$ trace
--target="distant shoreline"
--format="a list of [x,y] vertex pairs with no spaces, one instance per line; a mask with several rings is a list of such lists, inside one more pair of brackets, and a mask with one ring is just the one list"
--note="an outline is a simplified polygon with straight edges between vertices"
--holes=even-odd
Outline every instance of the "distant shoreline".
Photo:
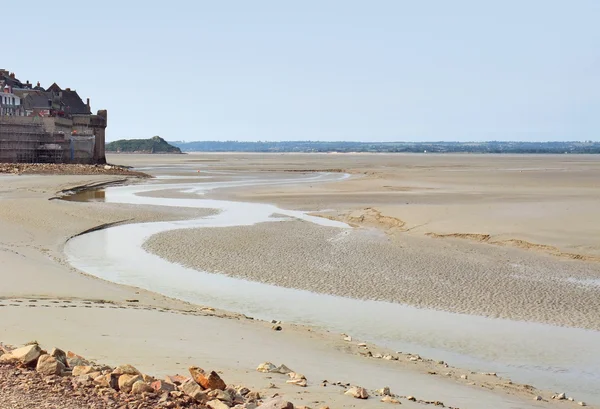
[[133,155],[138,154],[136,155],[142,154],[163,155],[178,155],[187,154],[187,152],[160,152],[140,151],[121,152],[119,151],[106,151],[106,153],[113,154]]
[[247,142],[233,141],[196,141],[192,142],[176,141],[171,141],[170,144],[178,148],[183,152],[213,152],[224,153],[228,152],[257,153],[395,153],[419,153],[423,154],[438,153],[503,154],[600,154],[600,142],[596,141],[528,142],[497,142],[493,141],[481,142],[354,142],[338,141],[334,142],[316,141]]

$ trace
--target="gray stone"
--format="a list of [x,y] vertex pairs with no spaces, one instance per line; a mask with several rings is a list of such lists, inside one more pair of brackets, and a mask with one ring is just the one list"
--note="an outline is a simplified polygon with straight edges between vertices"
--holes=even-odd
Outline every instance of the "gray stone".
[[64,351],[58,348],[53,348],[50,353],[50,355],[60,362],[66,367],[68,367],[67,355]]
[[206,393],[202,387],[192,379],[189,379],[180,386],[180,390],[184,392],[187,395],[193,398],[198,401],[202,401],[206,400]]

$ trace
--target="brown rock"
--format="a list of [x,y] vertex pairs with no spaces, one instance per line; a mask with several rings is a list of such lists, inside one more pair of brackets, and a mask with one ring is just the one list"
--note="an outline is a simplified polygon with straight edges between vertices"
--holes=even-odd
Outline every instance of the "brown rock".
[[376,394],[383,396],[392,396],[391,392],[389,387],[386,386],[386,387],[379,389],[376,392]]
[[176,386],[172,383],[171,383],[164,381],[158,380],[151,383],[151,386],[155,392],[169,392],[174,391],[176,390]]
[[41,355],[38,360],[36,367],[36,371],[44,375],[50,376],[51,375],[62,375],[65,370],[65,365],[54,357],[50,355]]
[[306,387],[307,385],[307,381],[305,376],[299,373],[293,372],[289,372],[288,375],[291,379],[286,382],[286,383],[291,384],[298,385],[296,386]]
[[88,374],[83,374],[85,375],[74,376],[73,378],[73,382],[77,384],[84,384],[93,383],[93,382],[95,378]]
[[291,402],[287,401],[280,397],[274,397],[276,398],[269,399],[264,401],[262,405],[259,407],[262,409],[294,409],[294,405]]
[[144,382],[151,383],[157,380],[152,376],[144,374],[143,373],[142,377],[144,381]]
[[292,380],[296,380],[305,379],[307,378],[303,375],[299,373],[293,372],[291,372],[287,374]]
[[28,345],[11,351],[10,356],[14,357],[20,362],[25,365],[29,365],[35,363],[41,354],[41,348],[36,344],[31,344],[33,345]]
[[189,379],[180,386],[180,390],[184,392],[187,395],[191,397],[196,400],[201,402],[206,400],[206,393],[202,387],[192,379]]
[[172,376],[166,376],[165,379],[168,382],[176,385],[180,385],[187,381],[190,378],[185,377],[181,375],[176,375]]
[[216,389],[223,390],[227,387],[225,383],[215,371],[211,371],[208,375],[202,368],[192,366],[189,369],[191,375],[194,380],[205,389]]
[[385,395],[381,400],[381,402],[393,404],[400,404],[402,403],[398,400],[388,395]]
[[230,407],[229,405],[219,400],[215,399],[215,400],[208,401],[206,404],[209,408],[214,409],[229,409]]
[[257,391],[250,391],[246,396],[247,400],[251,402],[255,402],[261,399],[261,396],[259,392]]
[[142,377],[139,375],[123,374],[119,376],[118,381],[118,389],[123,392],[127,392],[125,393],[131,392],[131,390],[134,384],[138,381],[143,381]]
[[133,385],[131,389],[131,393],[136,394],[141,394],[145,392],[147,393],[152,392],[154,392],[154,389],[147,383],[142,380],[137,380]]
[[121,365],[114,369],[113,373],[115,374],[124,375],[142,375],[141,372],[131,365],[127,364],[123,365]]
[[207,395],[209,399],[213,400],[215,399],[226,402],[230,404],[233,402],[233,398],[231,394],[229,392],[217,389],[213,390],[211,390]]
[[305,379],[292,379],[287,381],[286,382],[286,383],[296,385],[302,387],[306,387],[307,385],[307,380]]
[[361,387],[353,387],[344,393],[347,395],[349,395],[357,399],[368,399],[369,396],[367,390]]
[[104,374],[106,375],[101,375],[95,378],[94,379],[94,383],[101,387],[102,388],[107,388],[111,387],[111,374]]
[[14,357],[13,355],[9,353],[5,353],[5,354],[0,355],[0,364],[4,363],[9,364],[14,364],[19,362],[18,358]]
[[91,366],[74,366],[72,370],[72,375],[75,376],[85,375],[94,372],[94,368]]

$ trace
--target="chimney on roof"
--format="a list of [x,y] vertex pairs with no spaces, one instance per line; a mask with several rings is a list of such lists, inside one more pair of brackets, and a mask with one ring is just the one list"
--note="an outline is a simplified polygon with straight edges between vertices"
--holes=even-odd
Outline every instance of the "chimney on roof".
[[37,87],[41,87],[39,80],[37,83]]
[[87,98],[87,106],[89,110],[90,108],[90,98]]
[[71,89],[69,88],[64,89],[67,91],[71,91]]
[[10,78],[15,79],[15,74],[14,73],[10,73]]

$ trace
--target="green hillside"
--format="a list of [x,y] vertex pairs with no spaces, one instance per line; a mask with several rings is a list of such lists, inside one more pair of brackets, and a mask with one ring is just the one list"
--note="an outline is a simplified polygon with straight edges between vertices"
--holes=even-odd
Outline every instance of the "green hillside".
[[138,153],[153,153],[157,154],[162,153],[167,153],[182,154],[181,150],[177,147],[171,145],[163,139],[158,136],[155,136],[149,139],[142,139],[120,140],[112,142],[106,144],[105,148],[106,152]]

